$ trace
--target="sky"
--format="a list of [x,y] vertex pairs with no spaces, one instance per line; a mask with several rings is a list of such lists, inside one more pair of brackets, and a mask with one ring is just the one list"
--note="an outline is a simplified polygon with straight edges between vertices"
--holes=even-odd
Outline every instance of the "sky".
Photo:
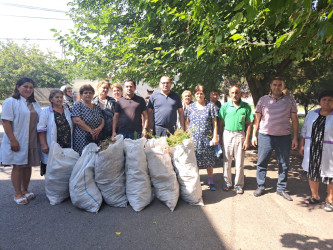
[[54,39],[53,34],[55,34],[49,30],[53,29],[65,31],[69,29],[73,29],[74,25],[66,13],[70,8],[66,5],[70,0],[57,0],[53,1],[49,0],[0,0],[0,41],[5,42],[9,38],[18,44],[37,44],[42,51],[53,51],[59,59],[63,57],[61,45]]

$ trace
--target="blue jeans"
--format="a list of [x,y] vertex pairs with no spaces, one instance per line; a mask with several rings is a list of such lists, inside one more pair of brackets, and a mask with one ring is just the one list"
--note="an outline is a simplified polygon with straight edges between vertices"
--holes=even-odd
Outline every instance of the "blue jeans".
[[277,159],[278,165],[278,177],[277,190],[278,192],[285,191],[287,186],[287,181],[289,165],[289,160],[291,145],[291,140],[290,135],[282,136],[272,136],[259,133],[258,138],[258,150],[257,173],[256,178],[257,180],[258,188],[265,189],[265,181],[267,169],[267,165],[274,148]]
[[[134,140],[134,133],[125,133],[119,132],[119,134],[123,135],[124,140],[125,139],[128,138]],[[142,137],[142,133],[140,132],[137,133],[137,138],[135,139],[140,139]]]
[[166,136],[170,136],[170,132],[172,134],[174,133],[174,129],[170,129],[161,127],[156,125],[155,128],[155,135],[158,137]]

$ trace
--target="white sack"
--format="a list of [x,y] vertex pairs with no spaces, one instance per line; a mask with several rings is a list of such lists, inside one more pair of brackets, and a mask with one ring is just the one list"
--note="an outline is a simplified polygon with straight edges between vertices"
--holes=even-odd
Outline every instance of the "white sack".
[[153,199],[153,196],[150,179],[148,173],[148,169],[147,164],[146,155],[144,151],[144,146],[147,140],[145,138],[141,138],[137,140],[125,139],[124,142],[124,146],[126,158],[125,162],[126,182],[126,194],[129,202],[132,207],[135,211],[140,211],[150,204]]
[[166,137],[162,137],[157,139],[150,139],[146,144],[145,150],[147,158],[148,164],[149,174],[151,178],[151,181],[155,189],[155,193],[157,198],[161,201],[172,211],[174,210],[177,204],[179,197],[179,185],[177,179],[176,174],[173,169],[171,158],[169,154],[168,145]]
[[45,189],[46,195],[49,200],[51,205],[55,205],[60,203],[69,197],[70,197],[69,188],[69,181],[73,168],[80,156],[77,152],[70,148],[61,148],[59,144],[55,142],[52,142],[49,152],[45,178]]
[[102,195],[104,200],[108,205],[116,207],[127,207],[128,199],[127,201],[125,186],[126,182],[124,160],[125,160],[124,153],[124,141],[122,135],[118,135],[115,137],[116,141],[114,144],[110,144],[107,149],[97,153],[95,164],[95,181]]
[[171,153],[172,161],[174,165],[177,175],[178,181],[180,185],[180,195],[183,200],[188,203],[192,205],[204,205],[202,198],[202,190],[200,180],[199,171],[196,160],[193,141],[190,139],[184,139],[180,145],[175,146],[170,149]]
[[85,210],[91,212],[97,213],[101,205],[102,201],[102,196],[94,181],[94,169],[95,165],[96,153],[98,146],[94,143],[90,143],[84,148],[81,156],[74,167],[70,179],[70,195],[73,205]]

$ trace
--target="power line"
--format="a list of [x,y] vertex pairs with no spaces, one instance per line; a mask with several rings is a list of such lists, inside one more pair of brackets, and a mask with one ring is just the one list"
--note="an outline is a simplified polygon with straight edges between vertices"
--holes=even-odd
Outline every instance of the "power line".
[[30,9],[34,9],[44,11],[58,12],[63,13],[67,13],[66,11],[53,9],[39,7],[24,5],[9,3],[0,2],[1,5],[5,5],[15,7]]
[[37,41],[46,40],[51,40],[49,41],[53,40],[54,41],[58,39],[54,39],[40,38],[0,38],[0,40],[31,40],[35,41],[39,40]]
[[0,17],[3,16],[15,17],[26,18],[30,18],[41,19],[45,19],[60,20],[67,20],[65,21],[70,20],[72,19],[57,18],[42,17],[30,16],[25,16],[9,15],[5,15],[1,14]]

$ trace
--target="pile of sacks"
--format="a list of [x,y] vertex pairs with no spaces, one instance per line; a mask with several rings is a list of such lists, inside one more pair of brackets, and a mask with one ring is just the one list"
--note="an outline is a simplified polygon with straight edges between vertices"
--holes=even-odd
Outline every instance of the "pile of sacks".
[[200,179],[194,151],[193,141],[185,138],[182,143],[173,147],[169,147],[166,138],[150,139],[142,138],[137,140],[123,139],[122,135],[117,135],[115,142],[111,143],[102,151],[95,143],[91,143],[84,148],[81,157],[72,149],[63,149],[56,143],[52,143],[49,154],[47,170],[45,180],[45,186],[46,194],[52,205],[58,204],[70,196],[72,203],[76,206],[89,212],[98,212],[103,201],[110,206],[119,207],[126,207],[128,202],[135,211],[140,211],[153,201],[154,195],[172,211],[174,210],[180,197],[186,202],[192,205],[203,205]]

